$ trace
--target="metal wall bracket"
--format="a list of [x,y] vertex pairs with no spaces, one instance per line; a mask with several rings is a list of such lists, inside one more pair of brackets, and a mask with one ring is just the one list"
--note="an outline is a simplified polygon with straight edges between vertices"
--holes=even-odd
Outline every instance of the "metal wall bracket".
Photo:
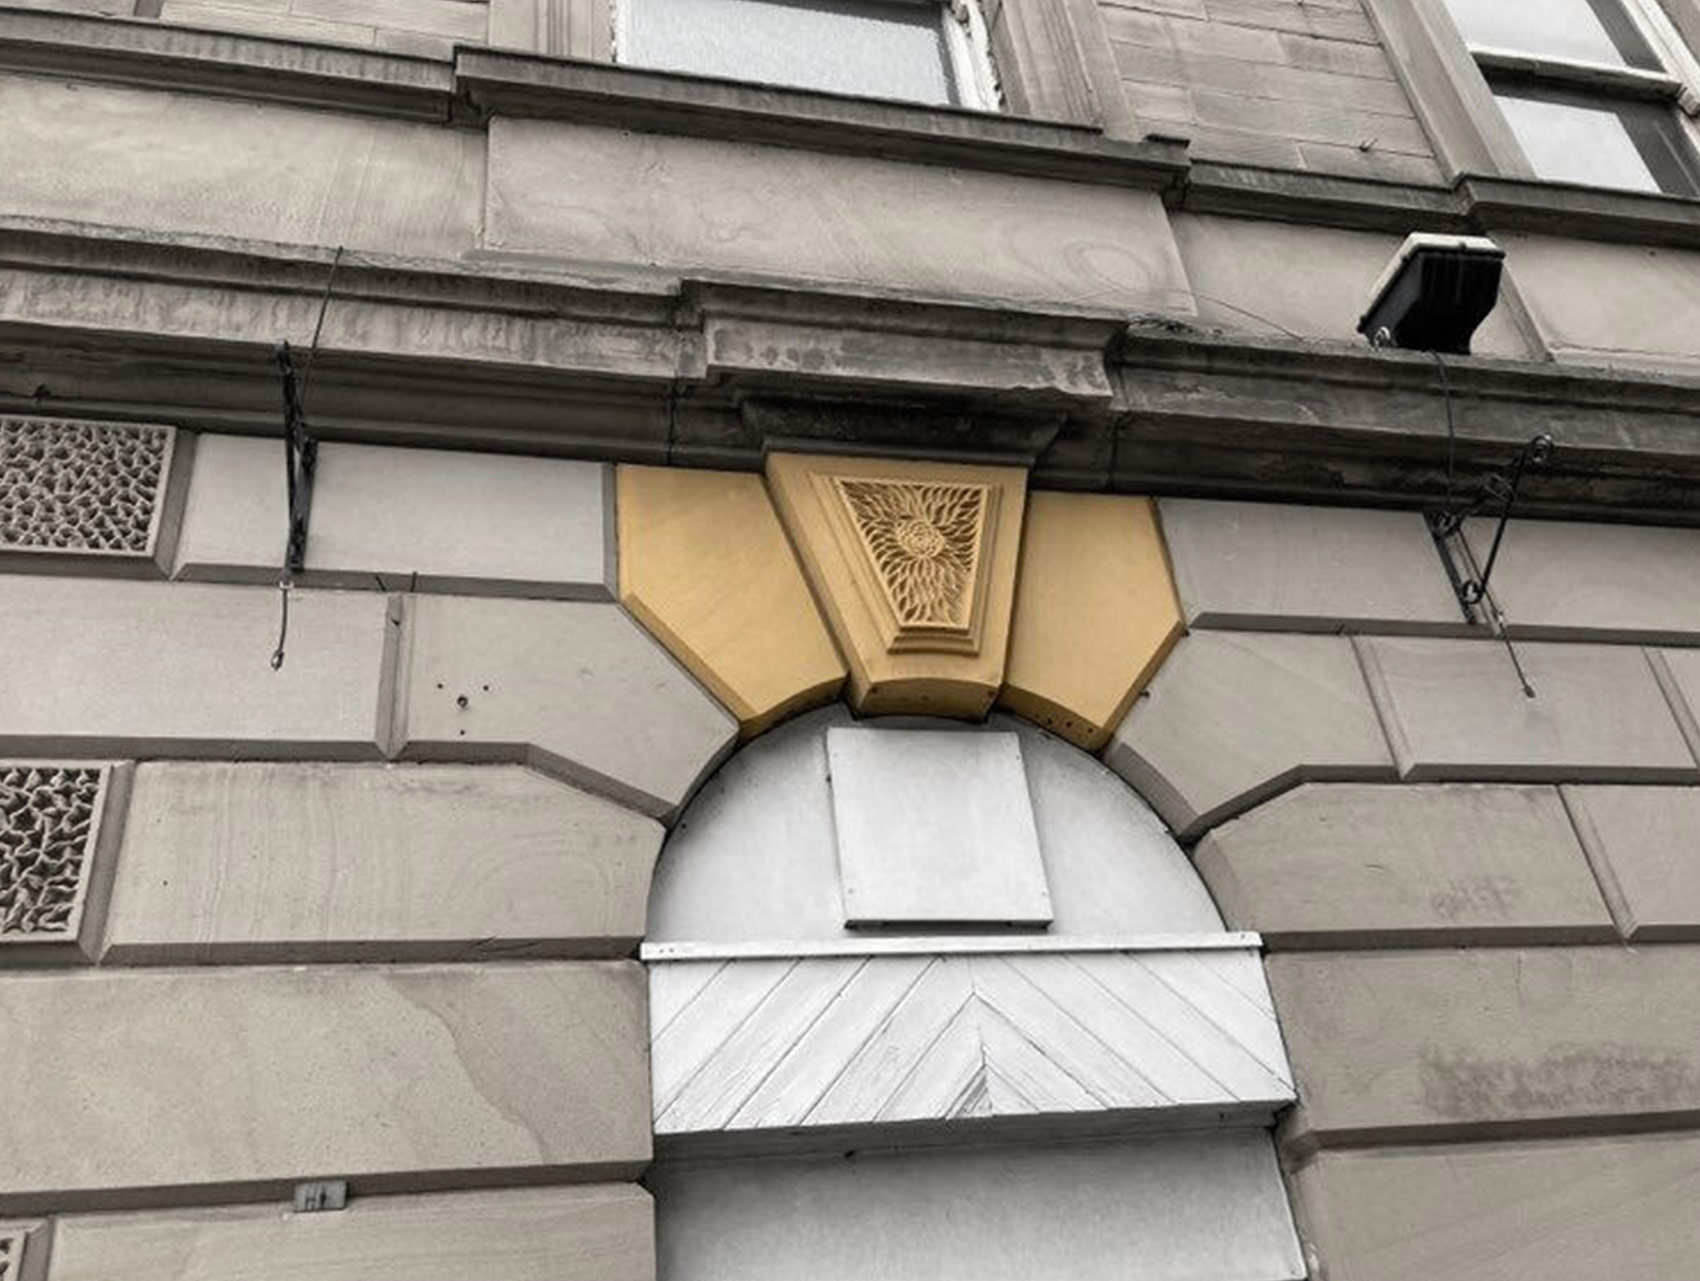
[[282,377],[285,408],[284,436],[288,505],[288,535],[284,565],[287,575],[303,573],[312,502],[318,443],[309,433],[303,414],[301,392],[288,341],[278,343],[276,355]]

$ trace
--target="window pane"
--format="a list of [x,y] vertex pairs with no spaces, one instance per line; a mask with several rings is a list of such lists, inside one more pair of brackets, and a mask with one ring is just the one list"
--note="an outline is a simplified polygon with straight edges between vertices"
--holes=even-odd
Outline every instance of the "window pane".
[[1495,96],[1536,173],[1543,178],[1595,185],[1649,191],[1662,190],[1617,111],[1607,107],[1595,107],[1510,95],[1502,92]]
[[621,60],[629,64],[765,83],[938,104],[956,103],[940,4],[892,0],[620,0],[630,7]]
[[1617,0],[1445,0],[1452,17],[1467,44],[1535,55],[1660,71],[1658,59]]

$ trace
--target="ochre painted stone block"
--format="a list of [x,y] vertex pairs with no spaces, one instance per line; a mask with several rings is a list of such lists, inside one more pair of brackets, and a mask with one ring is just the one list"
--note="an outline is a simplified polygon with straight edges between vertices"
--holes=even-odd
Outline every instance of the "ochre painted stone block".
[[1568,786],[1563,789],[1564,798],[1620,931],[1630,941],[1679,940],[1700,941],[1700,788],[1641,786]]
[[1258,931],[1271,948],[1381,947],[1484,943],[1611,941],[1616,932],[1556,789],[1459,784],[1442,786],[1314,784],[1277,797],[1208,833],[1195,850],[1196,864],[1232,927]]
[[773,453],[767,457],[767,483],[850,667],[850,701],[863,714],[907,712],[981,718],[990,707],[1003,681],[1022,522],[1025,476],[1019,469],[829,456]]
[[14,576],[0,581],[0,752],[11,754],[310,755],[322,758],[374,758],[389,735],[396,631],[388,597],[377,593],[295,591],[290,596],[286,662],[275,672],[268,663],[279,634],[279,592],[272,588]]
[[284,1197],[296,1181],[346,1177],[354,1190],[437,1188],[455,1179],[584,1181],[633,1177],[650,1158],[643,970],[633,961],[477,965],[123,970],[12,974],[0,981],[0,1213]]
[[1393,762],[1347,637],[1199,631],[1183,639],[1114,734],[1104,761],[1139,791],[1182,838],[1195,835],[1264,798],[1302,781],[1392,779]]
[[1644,1281],[1691,1281],[1700,1252],[1700,1217],[1694,1213],[1695,1188],[1700,1187],[1700,1137],[1690,1134],[1423,1146],[1357,1152],[1324,1152],[1298,1173],[1293,1185],[1303,1234],[1329,1277],[1349,1281],[1527,1281],[1596,1281],[1604,1277],[1640,1278]]
[[1088,750],[1100,749],[1181,634],[1182,627],[1160,533],[1148,498],[1038,492],[1028,496],[1002,705]]
[[54,1281],[266,1281],[308,1277],[315,1281],[641,1281],[655,1281],[651,1197],[640,1187],[628,1184],[597,1184],[580,1187],[518,1188],[421,1196],[353,1197],[341,1212],[302,1215],[274,1205],[63,1216],[55,1224]]
[[1301,1146],[1524,1135],[1689,1124],[1700,1103],[1700,947],[1667,945],[1647,948],[1591,947],[1361,953],[1280,953],[1267,958],[1268,973],[1301,1098],[1291,1137]]
[[137,772],[106,936],[105,959],[119,963],[375,960],[628,954],[642,934],[651,872],[663,833],[656,821],[518,766],[144,763]]
[[620,595],[623,604],[739,719],[742,734],[749,738],[791,715],[837,697],[846,673],[759,476],[753,474],[622,465],[618,470]]
[[657,816],[666,817],[687,798],[706,771],[734,744],[737,724],[625,612],[615,605],[422,595],[407,599],[397,736],[400,753],[412,759],[521,759]]

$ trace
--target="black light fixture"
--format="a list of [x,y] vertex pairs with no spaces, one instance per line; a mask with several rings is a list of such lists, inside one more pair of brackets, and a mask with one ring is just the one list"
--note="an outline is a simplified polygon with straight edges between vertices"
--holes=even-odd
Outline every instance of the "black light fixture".
[[1376,283],[1370,305],[1356,327],[1374,345],[1468,355],[1471,335],[1496,305],[1504,252],[1487,237],[1417,233],[1409,235]]

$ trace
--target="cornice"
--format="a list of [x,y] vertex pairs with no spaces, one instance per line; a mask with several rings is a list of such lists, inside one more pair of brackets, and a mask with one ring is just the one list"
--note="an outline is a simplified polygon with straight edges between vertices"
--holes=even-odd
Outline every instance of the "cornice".
[[416,120],[447,121],[455,85],[451,66],[441,61],[290,40],[198,30],[140,20],[94,17],[0,7],[0,70],[42,73],[378,114]]
[[460,98],[480,121],[496,115],[596,123],[653,132],[717,138],[1162,191],[1174,185],[1188,168],[1186,144],[1172,140],[1117,141],[1096,127],[1028,119],[1007,114],[917,105],[462,46],[455,51],[455,79]]
[[[1219,334],[1176,322],[933,302],[872,294],[627,272],[596,276],[496,258],[443,263],[355,253],[343,257],[313,385],[313,427],[325,437],[752,469],[774,448],[1030,464],[1039,487],[1258,496],[1300,501],[1421,506],[1444,495],[1449,454],[1455,488],[1467,494],[1537,432],[1554,435],[1554,461],[1524,482],[1529,511],[1700,524],[1700,378],[1524,362],[1448,357],[1443,374],[1430,354]],[[0,411],[161,421],[198,429],[275,434],[279,393],[270,349],[280,337],[306,345],[330,261],[325,251],[206,238],[160,238],[66,224],[0,219]]]

